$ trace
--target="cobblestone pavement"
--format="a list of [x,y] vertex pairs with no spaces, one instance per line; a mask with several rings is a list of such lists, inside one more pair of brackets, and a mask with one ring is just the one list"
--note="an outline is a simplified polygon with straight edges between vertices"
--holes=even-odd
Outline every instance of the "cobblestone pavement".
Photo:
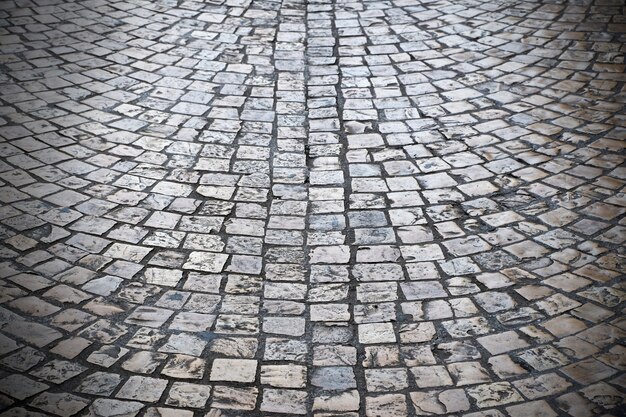
[[218,417],[300,415],[357,417],[447,415],[471,417],[623,416],[626,362],[623,277],[626,233],[624,186],[626,20],[623,1],[388,0],[384,1],[294,0],[120,1],[0,0],[0,281],[0,416]]

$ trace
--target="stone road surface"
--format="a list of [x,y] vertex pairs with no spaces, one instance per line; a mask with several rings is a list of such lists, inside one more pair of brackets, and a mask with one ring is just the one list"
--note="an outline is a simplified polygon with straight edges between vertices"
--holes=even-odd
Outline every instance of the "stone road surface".
[[626,20],[623,0],[436,0],[341,1],[337,0],[85,0],[2,0],[0,11],[0,416],[88,416],[209,417],[311,415],[352,417],[449,415],[471,417],[623,416],[626,362],[623,278],[626,234],[625,87]]

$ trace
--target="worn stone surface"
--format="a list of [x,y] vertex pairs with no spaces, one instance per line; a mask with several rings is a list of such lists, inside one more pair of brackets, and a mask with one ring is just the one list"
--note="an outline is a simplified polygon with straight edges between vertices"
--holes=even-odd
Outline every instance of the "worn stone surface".
[[388,0],[384,1],[292,0],[132,1],[110,0],[1,1],[0,7],[0,415],[219,417],[308,415],[351,417],[445,415],[483,417],[620,415],[624,407],[625,308],[626,172],[624,167],[626,15],[623,0],[534,1],[530,0]]

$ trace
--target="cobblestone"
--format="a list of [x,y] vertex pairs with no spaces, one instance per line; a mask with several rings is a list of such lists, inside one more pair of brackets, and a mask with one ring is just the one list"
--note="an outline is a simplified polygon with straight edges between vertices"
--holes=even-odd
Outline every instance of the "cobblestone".
[[84,416],[211,417],[299,415],[356,417],[444,415],[487,417],[623,415],[624,406],[624,244],[626,240],[625,97],[626,8],[621,0],[435,0],[218,0],[212,1],[2,0],[0,10],[0,416]]

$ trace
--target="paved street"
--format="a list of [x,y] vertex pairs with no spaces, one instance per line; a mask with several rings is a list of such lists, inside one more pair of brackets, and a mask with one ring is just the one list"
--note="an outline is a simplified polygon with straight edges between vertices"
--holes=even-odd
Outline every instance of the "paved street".
[[0,417],[79,416],[108,417],[249,417],[253,416],[390,417],[445,415],[462,417],[620,417],[625,411],[626,374],[625,265],[626,13],[623,0],[386,0],[382,1],[304,0],[0,0]]

